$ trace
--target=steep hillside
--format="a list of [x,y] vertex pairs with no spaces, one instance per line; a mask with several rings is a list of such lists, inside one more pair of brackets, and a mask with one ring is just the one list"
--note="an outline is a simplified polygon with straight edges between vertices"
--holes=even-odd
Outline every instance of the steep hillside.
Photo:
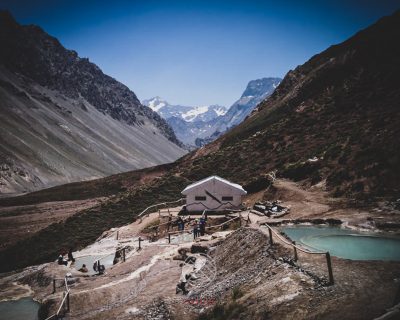
[[239,100],[238,100],[230,107],[228,112],[224,115],[223,119],[220,120],[218,130],[221,132],[225,131],[227,128],[231,128],[241,123],[251,112],[254,108],[258,104],[272,94],[282,80],[281,78],[268,77],[268,78],[257,79],[249,82],[245,90]]
[[63,183],[101,177],[111,174],[173,161],[184,154],[171,128],[160,116],[149,108],[141,105],[134,93],[121,83],[106,75],[94,64],[87,59],[78,57],[77,53],[66,49],[55,39],[36,26],[21,26],[6,12],[0,12],[0,113],[1,119],[0,134],[0,193],[27,191]]
[[[132,221],[137,213],[150,204],[179,198],[181,190],[190,182],[215,174],[242,184],[251,193],[266,187],[266,180],[263,175],[272,170],[277,170],[278,175],[302,182],[305,187],[321,182],[335,196],[372,200],[379,198],[398,198],[400,186],[400,152],[397,144],[400,139],[400,91],[397,80],[400,67],[400,11],[390,17],[386,17],[342,43],[329,48],[287,74],[272,96],[260,104],[248,119],[212,143],[191,153],[172,164],[168,171],[149,182],[118,193],[100,206],[83,211],[60,224],[50,226],[30,238],[0,253],[0,260],[5,262],[0,267],[5,270],[54,258],[61,246],[72,243],[82,245],[90,243],[106,229]],[[58,239],[56,243],[48,239]]]
[[[225,153],[224,159],[233,159],[233,152],[241,154],[245,161],[251,157],[252,163],[247,174],[274,169],[282,176],[298,180],[306,179],[309,183],[314,184],[325,179],[328,189],[334,191],[336,195],[357,196],[367,199],[373,196],[398,196],[400,176],[400,150],[397,145],[400,138],[400,89],[397,83],[400,70],[400,44],[397,40],[400,36],[400,10],[393,15],[386,17],[342,43],[331,47],[325,51],[313,57],[306,63],[289,72],[272,96],[259,105],[249,119],[228,133],[208,149],[217,148]],[[240,174],[241,180],[246,177]]]

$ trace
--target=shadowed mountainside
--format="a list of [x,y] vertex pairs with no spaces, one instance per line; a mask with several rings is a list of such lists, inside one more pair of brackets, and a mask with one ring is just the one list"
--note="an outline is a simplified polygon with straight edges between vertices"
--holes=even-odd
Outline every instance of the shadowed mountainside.
[[267,185],[265,174],[272,170],[277,170],[278,175],[302,182],[307,187],[321,182],[333,195],[364,200],[398,197],[400,176],[400,152],[398,146],[400,135],[400,91],[397,80],[400,68],[400,11],[390,17],[386,17],[342,43],[329,48],[287,74],[273,95],[259,105],[247,120],[214,142],[189,154],[175,162],[164,174],[143,184],[133,186],[127,190],[118,193],[100,206],[83,211],[60,224],[54,224],[34,235],[29,239],[0,252],[1,271],[54,259],[60,247],[72,245],[79,247],[87,245],[112,226],[119,226],[131,221],[146,206],[163,201],[174,200],[180,197],[180,191],[190,182],[215,174],[242,184],[250,193],[263,189]]
[[103,177],[111,174],[174,161],[185,153],[168,124],[156,113],[149,108],[141,105],[134,93],[121,83],[106,75],[94,64],[85,58],[80,58],[75,51],[65,49],[58,40],[50,36],[36,25],[20,26],[8,12],[0,11],[0,114],[1,118],[0,137],[0,193],[7,193],[28,191],[63,183]]

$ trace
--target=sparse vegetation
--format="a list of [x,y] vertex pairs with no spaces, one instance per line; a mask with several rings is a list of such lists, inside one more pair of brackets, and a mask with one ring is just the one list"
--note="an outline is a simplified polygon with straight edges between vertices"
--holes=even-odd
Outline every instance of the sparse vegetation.
[[243,312],[244,314],[245,309],[242,305],[234,301],[230,303],[226,304],[218,304],[215,306],[213,308],[209,313],[205,314],[199,316],[198,320],[225,320],[242,319],[246,319],[246,316],[240,316]]
[[234,289],[233,287],[232,294],[232,299],[235,300],[236,300],[242,297],[244,294],[240,287],[235,287]]

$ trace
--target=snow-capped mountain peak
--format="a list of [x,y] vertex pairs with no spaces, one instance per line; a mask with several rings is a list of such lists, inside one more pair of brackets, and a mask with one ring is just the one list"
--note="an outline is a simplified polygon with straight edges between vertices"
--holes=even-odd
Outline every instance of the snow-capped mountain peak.
[[172,117],[182,118],[181,119],[187,122],[208,121],[212,120],[218,116],[223,115],[227,112],[227,108],[223,106],[216,105],[204,106],[190,106],[174,105],[170,104],[165,100],[157,96],[153,98],[142,101],[142,104],[148,106],[154,111],[160,114],[166,120]]
[[157,112],[162,108],[167,105],[167,102],[160,97],[156,96],[156,97],[146,100],[143,101],[142,104],[147,106],[151,108],[153,111]]

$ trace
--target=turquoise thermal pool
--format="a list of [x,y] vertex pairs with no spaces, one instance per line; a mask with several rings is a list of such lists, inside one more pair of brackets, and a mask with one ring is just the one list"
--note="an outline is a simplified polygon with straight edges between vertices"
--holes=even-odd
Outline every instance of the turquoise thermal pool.
[[25,297],[27,298],[22,298],[18,300],[6,301],[0,302],[0,320],[38,320],[38,312],[40,304],[29,297]]
[[280,229],[293,240],[312,251],[329,251],[331,255],[346,259],[359,260],[387,260],[400,261],[400,237],[390,236],[386,236],[370,232],[360,232],[337,227],[323,226],[285,226]]

